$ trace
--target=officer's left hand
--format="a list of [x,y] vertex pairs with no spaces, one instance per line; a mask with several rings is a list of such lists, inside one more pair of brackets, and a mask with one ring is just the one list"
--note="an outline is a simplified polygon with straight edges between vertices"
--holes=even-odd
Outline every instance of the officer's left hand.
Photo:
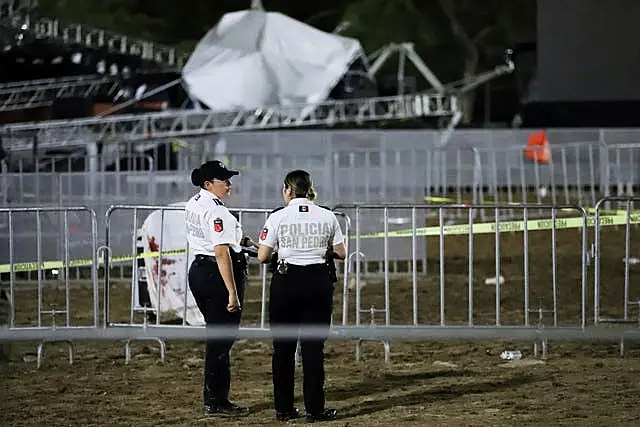
[[229,295],[229,299],[227,309],[229,312],[233,312],[240,311],[241,307],[240,302],[238,297],[236,293],[232,293]]

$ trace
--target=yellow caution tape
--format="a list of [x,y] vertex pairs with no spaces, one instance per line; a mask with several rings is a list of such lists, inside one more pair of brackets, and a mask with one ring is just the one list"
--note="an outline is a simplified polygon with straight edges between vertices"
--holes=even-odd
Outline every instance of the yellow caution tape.
[[[472,229],[474,234],[492,234],[496,232],[496,222],[487,222],[485,223],[473,223],[472,228],[468,223],[452,225],[443,225],[442,230],[443,235],[468,235]],[[563,229],[582,228],[585,220],[583,217],[575,217],[561,218],[555,218],[555,229],[559,230]],[[527,231],[552,230],[554,222],[554,219],[532,219],[526,221],[526,225]],[[509,232],[524,232],[525,228],[525,220],[518,221],[500,221],[497,225],[500,233]],[[599,221],[601,226],[606,226],[625,225],[627,222],[627,216],[615,215],[608,216],[600,216]],[[417,227],[415,233],[416,236],[438,236],[441,232],[441,226]],[[410,230],[394,230],[387,233],[387,237],[411,237],[414,231]],[[362,235],[361,238],[380,238],[385,236],[384,232],[378,232]],[[640,215],[629,215],[629,224],[640,224]],[[593,227],[595,224],[595,217],[590,217],[586,219],[587,227]]]
[[[89,258],[79,259],[70,260],[67,266],[64,261],[45,261],[40,264],[42,270],[69,268],[74,267],[90,266],[93,264],[93,260]],[[135,256],[127,255],[113,256],[109,258],[109,263],[120,263],[137,259],[157,257],[159,253],[158,251],[141,253]],[[13,272],[38,271],[38,262],[22,262],[13,264]],[[172,250],[162,251],[162,255],[172,255],[186,253],[186,249],[180,249],[178,250]],[[11,264],[0,265],[0,273],[7,273],[11,271]],[[104,259],[99,256],[98,261],[99,265],[104,263]]]
[[[455,199],[436,196],[427,196],[424,198],[425,202],[442,203],[460,203]],[[486,204],[505,205],[517,207],[522,207],[522,203],[510,202],[505,202],[489,200],[483,200],[480,204]],[[623,209],[621,210],[610,210],[600,209],[600,215],[627,215],[627,211]],[[578,210],[570,208],[561,208],[557,211],[574,212],[574,213]],[[585,211],[592,214],[595,214],[596,209],[591,207],[585,207]],[[640,213],[640,210],[630,210],[630,213]],[[530,209],[535,208],[535,204],[526,206]],[[544,209],[550,209],[549,207]],[[467,203],[463,201],[462,203]]]
[[[472,229],[474,234],[494,234],[496,230],[496,222],[487,222],[483,223],[473,223],[472,228],[469,223],[442,226],[442,235],[468,235]],[[574,217],[564,218],[560,217],[555,219],[555,230],[566,229],[582,228],[584,223],[584,217]],[[551,230],[554,226],[554,219],[531,219],[526,221],[527,231]],[[499,233],[514,232],[525,232],[525,220],[517,221],[499,221],[498,226]],[[134,256],[130,255],[110,256],[110,263],[121,263],[137,259],[158,257],[159,251],[141,253]],[[600,226],[618,226],[627,224],[627,214],[617,215],[600,216]],[[439,236],[441,232],[441,226],[417,227],[415,231],[415,236]],[[13,264],[13,272],[38,271],[38,262],[22,262]],[[60,269],[66,266],[64,261],[43,261],[40,266],[41,270]],[[388,231],[387,236],[391,238],[413,236],[413,230],[407,229]],[[68,267],[74,267],[91,266],[93,262],[91,258],[70,260]],[[361,239],[384,238],[384,231],[361,235]],[[631,214],[629,218],[629,224],[640,224],[640,214]],[[163,255],[172,255],[185,253],[186,249],[161,251]],[[0,273],[7,273],[11,271],[11,264],[0,265]],[[593,227],[595,223],[595,217],[590,217],[586,219],[587,227]],[[101,256],[98,260],[98,265],[103,264],[104,260]]]

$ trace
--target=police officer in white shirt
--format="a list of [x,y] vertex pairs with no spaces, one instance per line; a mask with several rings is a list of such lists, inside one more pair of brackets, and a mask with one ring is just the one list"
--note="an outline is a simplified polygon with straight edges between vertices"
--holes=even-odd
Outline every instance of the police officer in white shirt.
[[[247,270],[246,256],[242,251],[243,232],[240,224],[224,205],[221,199],[229,196],[231,188],[231,178],[239,172],[230,170],[220,161],[210,161],[193,170],[191,177],[193,184],[202,188],[187,203],[185,209],[185,219],[189,248],[195,256],[188,273],[189,286],[196,302],[205,319],[207,325],[226,326],[226,331],[233,330],[239,327]],[[229,352],[235,340],[229,339],[208,340],[206,345],[203,394],[206,415],[241,416],[248,414],[248,409],[237,406],[229,401],[230,379],[230,363]]]
[[[269,263],[275,248],[278,252],[278,267],[272,278],[270,290],[269,313],[270,325],[274,333],[272,363],[272,369],[276,418],[282,422],[299,417],[299,412],[294,406],[294,388],[295,354],[298,339],[278,337],[278,325],[289,328],[307,325],[322,329],[328,334],[333,306],[333,286],[326,261],[327,247],[332,246],[330,254],[337,259],[344,259],[346,255],[341,229],[334,213],[313,203],[314,193],[310,176],[305,170],[295,170],[286,175],[284,180],[283,195],[286,207],[276,211],[268,217],[260,236],[258,254],[259,262]],[[303,391],[306,414],[309,421],[321,421],[336,418],[337,410],[325,408],[324,384],[324,348],[326,336],[300,338],[303,369]]]
[[[337,275],[337,271],[334,258],[331,249],[332,245],[329,244],[327,255],[325,261],[327,265],[329,272],[331,282],[335,285],[338,279]],[[277,265],[278,255],[277,251],[274,251],[270,262],[268,267],[268,271],[272,273],[276,273]],[[314,191],[311,191],[307,198],[311,201],[315,201],[316,195]],[[281,206],[269,212],[272,214],[282,209],[287,206]],[[320,207],[326,209],[331,210],[329,207],[318,205]]]

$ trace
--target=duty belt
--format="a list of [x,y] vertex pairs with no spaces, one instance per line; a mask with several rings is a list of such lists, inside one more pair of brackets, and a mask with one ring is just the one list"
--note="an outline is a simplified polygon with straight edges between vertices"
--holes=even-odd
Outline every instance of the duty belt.
[[[243,252],[237,253],[232,250],[229,251],[231,257],[234,268],[245,269],[247,268],[248,264],[246,256]],[[199,254],[195,256],[195,260],[202,261],[207,261],[215,263],[216,261],[215,257],[208,255]]]

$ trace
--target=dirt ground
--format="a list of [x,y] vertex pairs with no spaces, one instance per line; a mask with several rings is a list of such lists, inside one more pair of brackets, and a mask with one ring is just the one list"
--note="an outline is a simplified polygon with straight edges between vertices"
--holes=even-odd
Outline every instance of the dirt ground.
[[[640,425],[640,410],[637,405],[640,383],[634,376],[640,369],[640,345],[627,345],[625,357],[620,357],[617,343],[585,343],[551,342],[547,360],[534,359],[531,342],[391,342],[391,364],[384,364],[381,343],[363,343],[362,361],[356,361],[354,342],[329,341],[326,347],[327,394],[328,406],[339,409],[340,418],[326,425],[346,426],[591,425]],[[261,341],[237,342],[233,349],[232,399],[251,408],[250,416],[239,421],[201,418],[202,343],[167,342],[167,362],[160,364],[157,348],[147,343],[135,344],[132,363],[125,365],[123,343],[77,343],[74,364],[68,365],[64,344],[47,345],[44,365],[37,371],[34,359],[35,343],[14,344],[10,363],[4,364],[0,389],[0,418],[5,426],[57,425],[61,426],[242,425],[275,425],[271,388],[270,343]],[[575,230],[558,231],[558,323],[578,326],[580,318],[580,234]],[[523,324],[523,234],[502,234],[501,239],[501,274],[506,278],[501,290],[501,320],[503,325]],[[467,237],[446,237],[445,296],[447,325],[467,323]],[[603,236],[603,315],[617,316],[621,310],[624,278],[624,229],[610,229]],[[474,322],[491,325],[495,320],[495,286],[483,282],[495,272],[493,236],[478,236],[474,243]],[[551,234],[544,232],[530,233],[530,298],[533,309],[540,301],[546,310],[552,303]],[[418,276],[419,322],[438,325],[440,318],[438,238],[430,239],[428,274]],[[390,285],[392,324],[411,323],[411,282],[405,278],[394,278]],[[35,290],[16,293],[17,323],[31,323],[36,319]],[[113,320],[127,320],[130,291],[127,284],[117,283],[112,286]],[[370,276],[362,292],[363,307],[383,307],[383,280]],[[257,324],[260,311],[260,285],[253,281],[245,303],[243,324]],[[87,287],[72,290],[74,321],[90,319],[91,298]],[[521,361],[503,362],[498,355],[505,349],[520,349],[524,355]],[[588,320],[593,318],[593,263],[588,270]],[[64,291],[45,291],[45,304],[64,301]],[[640,268],[632,265],[630,298],[640,297],[635,284]],[[342,310],[341,289],[336,290],[334,320],[339,322]],[[298,369],[297,402],[302,410],[300,373]],[[352,290],[350,294],[350,323],[354,314]],[[553,317],[545,312],[544,323],[549,325]],[[631,242],[632,255],[640,256]]]

